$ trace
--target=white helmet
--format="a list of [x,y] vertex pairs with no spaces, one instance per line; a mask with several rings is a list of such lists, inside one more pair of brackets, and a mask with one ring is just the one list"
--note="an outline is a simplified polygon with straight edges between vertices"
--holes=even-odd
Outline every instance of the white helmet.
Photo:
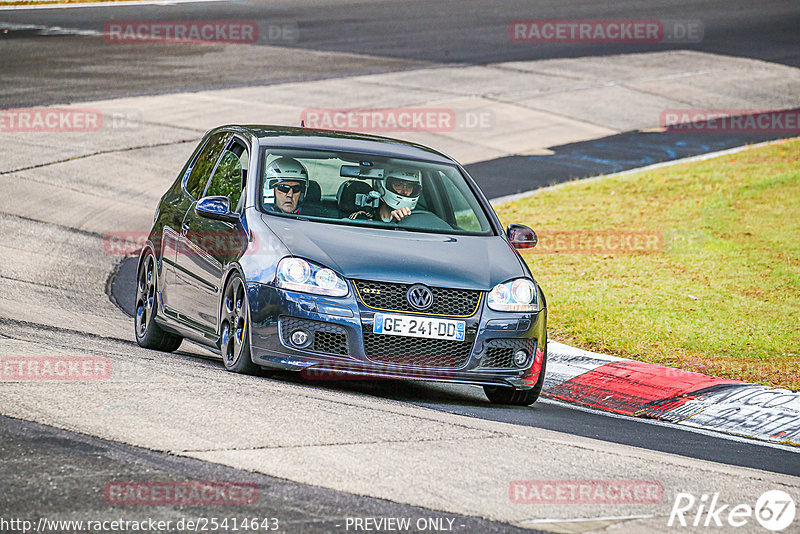
[[[378,180],[376,186],[383,200],[390,208],[395,209],[405,208],[414,209],[417,203],[422,190],[421,172],[419,170],[400,167],[395,168],[386,169],[383,180]],[[400,185],[402,189],[405,193],[398,193],[393,186],[395,184]]]
[[307,170],[302,164],[293,158],[285,157],[280,157],[269,164],[266,170],[266,185],[264,193],[264,200],[270,202],[274,202],[274,193],[273,189],[280,183],[285,181],[292,182],[290,181],[299,182],[302,186],[302,190],[299,198],[302,202],[306,194],[309,179]]

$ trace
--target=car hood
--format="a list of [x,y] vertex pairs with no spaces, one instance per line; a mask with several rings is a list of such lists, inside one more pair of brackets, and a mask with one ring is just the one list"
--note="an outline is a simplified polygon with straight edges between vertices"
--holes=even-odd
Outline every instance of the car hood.
[[348,278],[365,279],[401,283],[422,283],[433,286],[488,290],[496,284],[517,277],[529,275],[516,253],[501,236],[473,236],[438,234],[328,224],[288,218],[262,215],[263,221],[284,243],[292,255],[304,258],[333,269]]

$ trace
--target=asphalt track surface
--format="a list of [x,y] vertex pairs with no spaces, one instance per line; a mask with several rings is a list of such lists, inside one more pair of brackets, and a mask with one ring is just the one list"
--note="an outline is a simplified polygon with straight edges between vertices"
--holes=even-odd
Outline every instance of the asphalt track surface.
[[0,494],[0,516],[21,518],[58,517],[98,518],[105,512],[115,518],[142,521],[142,514],[134,509],[123,510],[105,499],[103,484],[90,484],[94,480],[126,480],[166,482],[216,481],[257,486],[258,498],[255,504],[244,503],[217,508],[191,505],[148,507],[147,517],[156,521],[173,521],[214,517],[245,518],[279,518],[280,531],[319,533],[344,531],[348,517],[395,517],[410,518],[414,524],[420,519],[435,518],[452,524],[454,532],[532,532],[531,530],[471,517],[444,513],[378,499],[364,497],[234,469],[216,464],[159,453],[25,421],[0,416],[0,457],[4,458],[3,476],[5,489]]
[[[683,49],[757,59],[800,67],[800,13],[794,0],[753,2],[748,0],[633,2],[599,2],[570,0],[555,2],[457,0],[408,2],[398,0],[377,2],[280,0],[267,2],[247,1],[148,6],[0,11],[0,35],[0,107],[14,107],[73,102],[133,95],[269,84],[451,64],[485,64],[494,62],[594,56]],[[516,19],[651,19],[701,22],[704,31],[702,41],[694,43],[563,43],[535,44],[510,42],[507,25]],[[260,30],[259,46],[217,45],[109,44],[101,36],[106,22],[133,20],[240,20],[257,22]],[[331,61],[319,56],[319,52],[350,54]],[[270,39],[269,28],[295,29]],[[74,29],[97,33],[93,35],[72,35]]]
[[[500,61],[600,55],[681,48],[755,58],[800,67],[800,12],[794,2],[738,2],[720,2],[605,5],[579,2],[540,3],[514,2],[502,4],[475,2],[374,3],[314,2],[299,7],[295,2],[182,4],[167,10],[155,7],[82,9],[0,12],[0,22],[35,28],[12,29],[0,37],[0,103],[2,107],[51,104],[120,96],[267,84],[455,63],[478,64]],[[304,531],[328,531],[346,515],[425,517],[442,513],[248,473],[206,462],[168,455],[4,417],[0,421],[0,453],[3,457],[5,490],[0,498],[0,511],[12,510],[20,516],[64,512],[109,510],[94,482],[118,474],[123,478],[241,480],[248,476],[262,491],[260,514],[280,514]],[[797,453],[768,446],[571,408],[560,403],[540,402],[530,408],[499,408],[488,404],[479,388],[410,382],[324,384],[319,387],[391,399],[476,418],[532,426],[654,450],[779,473],[800,475]],[[492,197],[529,189],[531,180],[516,180],[523,173],[536,172],[536,186],[712,151],[770,138],[727,135],[698,139],[640,132],[554,148],[557,158],[514,157],[471,165],[469,169]],[[296,24],[300,34],[297,42],[266,42],[262,50],[231,59],[231,46],[108,45],[101,37],[51,33],[40,28],[58,27],[99,30],[111,19],[252,19],[264,24]],[[529,45],[508,42],[507,22],[520,18],[616,18],[702,19],[706,34],[702,43],[671,45]],[[124,309],[131,268],[128,259],[114,279],[114,292]],[[459,517],[466,531],[516,531],[512,526]],[[313,58],[315,50],[361,54],[349,62],[333,63]],[[164,509],[164,517],[176,517],[175,509]],[[280,375],[277,379],[292,382],[295,377]],[[492,176],[508,177],[500,184]],[[193,510],[177,510],[181,516]],[[215,359],[208,364],[222,367]]]

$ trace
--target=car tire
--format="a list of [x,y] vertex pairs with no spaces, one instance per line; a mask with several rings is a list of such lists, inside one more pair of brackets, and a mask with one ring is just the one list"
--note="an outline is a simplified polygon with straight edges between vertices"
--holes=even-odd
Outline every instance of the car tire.
[[166,352],[173,352],[181,345],[183,338],[177,335],[163,330],[155,320],[157,305],[157,287],[156,283],[157,273],[155,258],[152,252],[148,251],[142,256],[137,273],[137,287],[135,305],[134,325],[136,341],[141,347]]
[[225,367],[228,371],[245,374],[255,374],[259,368],[251,361],[250,340],[250,317],[245,285],[241,276],[236,272],[228,280],[223,295],[220,317],[220,350]]
[[545,347],[541,369],[536,383],[533,388],[525,390],[517,389],[511,387],[493,386],[483,386],[485,394],[491,403],[505,405],[528,406],[532,405],[539,397],[543,387],[547,360],[547,352]]

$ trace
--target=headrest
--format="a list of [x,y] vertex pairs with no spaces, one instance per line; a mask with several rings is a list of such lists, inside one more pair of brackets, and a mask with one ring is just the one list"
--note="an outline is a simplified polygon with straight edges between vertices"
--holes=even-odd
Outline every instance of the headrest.
[[321,189],[320,185],[316,181],[310,180],[308,183],[305,197],[303,202],[308,202],[319,203],[321,200]]

